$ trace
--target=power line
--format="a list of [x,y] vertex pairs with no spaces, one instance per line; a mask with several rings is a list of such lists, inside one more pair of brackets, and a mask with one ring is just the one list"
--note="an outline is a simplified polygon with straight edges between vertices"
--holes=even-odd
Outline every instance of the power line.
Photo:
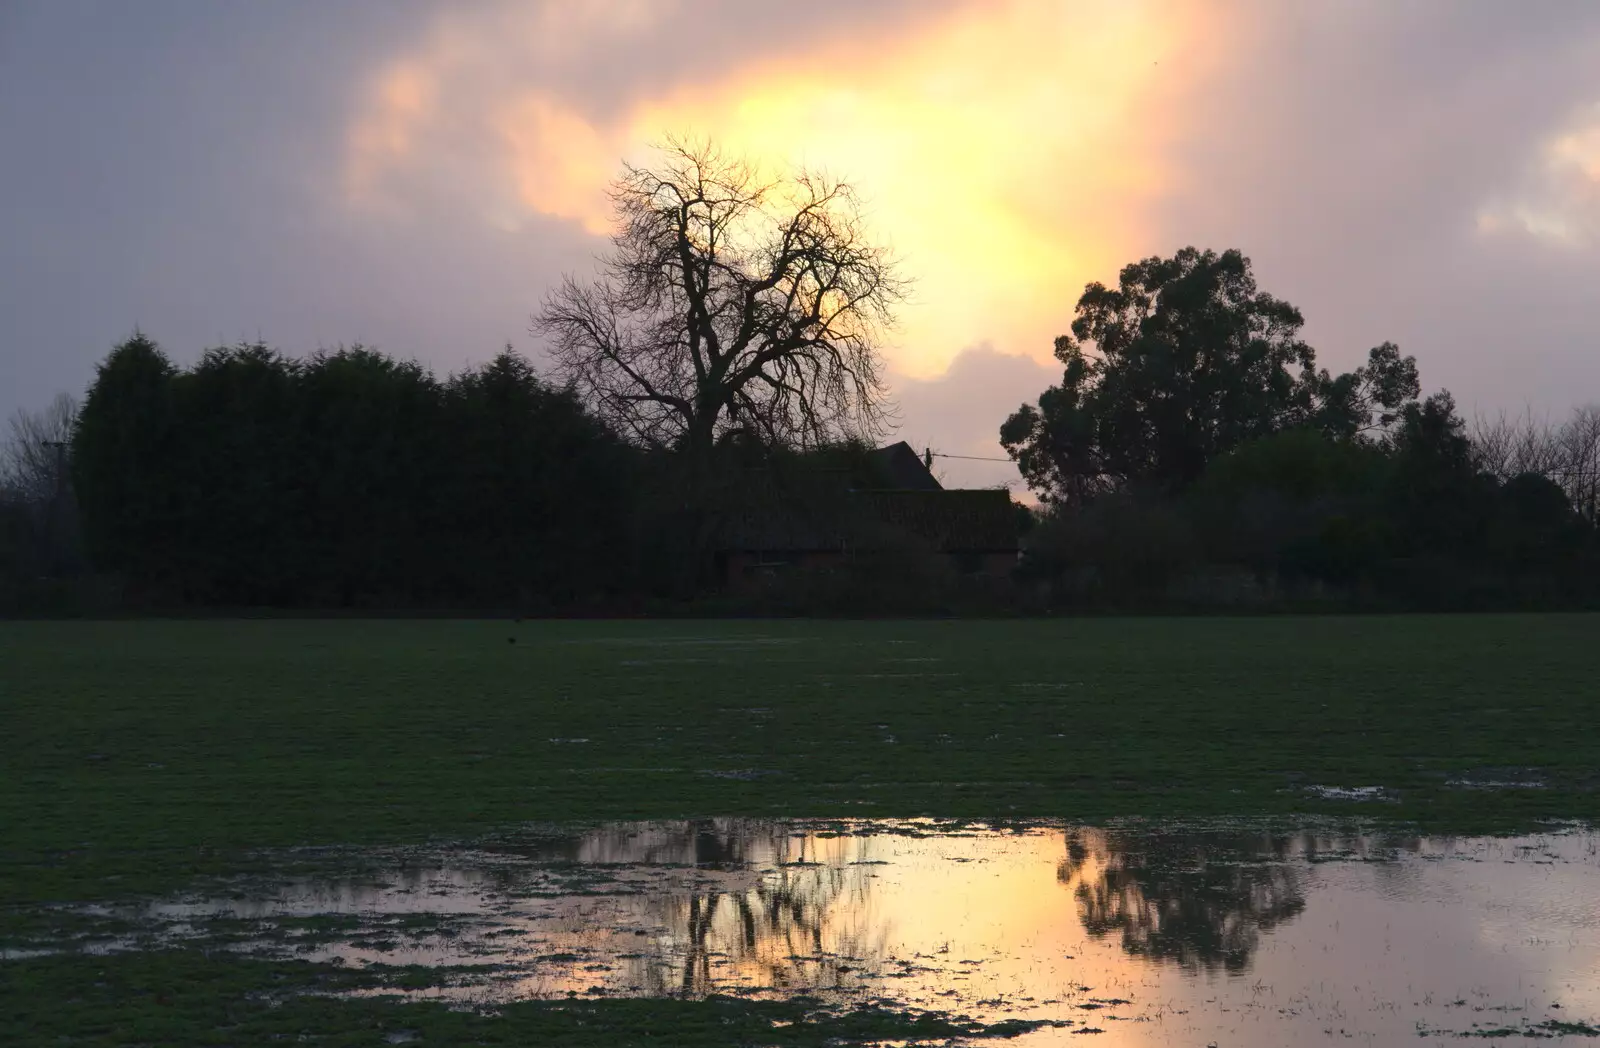
[[[1523,471],[1495,470],[1486,471],[1496,476],[1508,478],[1527,473],[1534,473],[1549,477],[1561,477],[1573,479],[1587,479],[1600,478],[1600,471],[1555,469],[1532,469]],[[1006,463],[1011,463],[1013,459],[1005,458],[973,456],[934,452],[929,452],[930,457],[939,458]]]
[[933,453],[929,452],[930,456],[936,458],[958,459],[962,460],[1007,463],[1013,462],[1008,458],[1002,458],[971,456],[940,453]]

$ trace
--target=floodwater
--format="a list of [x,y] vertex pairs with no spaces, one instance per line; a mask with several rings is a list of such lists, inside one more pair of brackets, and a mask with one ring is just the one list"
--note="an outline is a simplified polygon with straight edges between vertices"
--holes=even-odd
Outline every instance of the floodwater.
[[1600,837],[1581,827],[1523,838],[1418,838],[1324,827],[1309,830],[1139,823],[1108,827],[1037,825],[1008,829],[890,821],[837,823],[707,820],[541,831],[433,853],[396,854],[380,876],[253,885],[222,898],[164,899],[119,914],[173,937],[204,937],[226,926],[232,946],[350,963],[451,965],[440,987],[421,992],[483,1006],[521,998],[730,994],[760,998],[805,993],[842,1006],[872,1003],[965,1015],[981,1021],[1052,1020],[1011,1044],[1075,1044],[1086,1033],[1104,1045],[1443,1044],[1463,1034],[1583,1036],[1600,1020]]

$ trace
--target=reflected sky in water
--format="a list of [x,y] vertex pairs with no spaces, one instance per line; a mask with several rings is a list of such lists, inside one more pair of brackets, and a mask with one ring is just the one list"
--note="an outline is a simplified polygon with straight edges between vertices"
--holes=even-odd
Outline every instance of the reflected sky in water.
[[[978,1019],[1053,1019],[1064,1024],[1025,1035],[1016,1044],[1059,1044],[1091,1029],[1107,1045],[1278,1045],[1350,1040],[1362,1044],[1443,1044],[1459,1033],[1490,1030],[1560,1032],[1548,1023],[1600,1022],[1600,861],[1595,834],[1583,829],[1518,839],[1422,838],[1375,834],[1157,825],[955,828],[924,822],[808,823],[710,820],[607,826],[579,833],[530,833],[459,850],[394,857],[379,877],[255,886],[226,899],[171,899],[121,913],[178,938],[215,935],[220,917],[247,948],[353,963],[468,965],[432,994],[480,1004],[530,997],[725,993],[761,997],[805,992],[850,1005],[871,1002],[962,1013]],[[359,918],[309,934],[300,918],[328,915]]]

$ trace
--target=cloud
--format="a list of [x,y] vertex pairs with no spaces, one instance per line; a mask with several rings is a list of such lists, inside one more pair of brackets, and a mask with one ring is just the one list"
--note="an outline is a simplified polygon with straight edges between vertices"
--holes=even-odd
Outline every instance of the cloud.
[[1184,243],[1241,247],[1253,258],[1262,286],[1298,304],[1307,315],[1309,336],[1329,365],[1348,368],[1377,342],[1392,338],[1420,358],[1425,385],[1451,387],[1466,406],[1535,403],[1560,411],[1575,401],[1600,399],[1600,360],[1594,356],[1592,289],[1600,280],[1600,244],[1582,236],[1592,202],[1568,155],[1600,96],[1600,7],[1582,0],[1551,0],[1534,19],[1521,5],[1430,0],[1398,5],[1377,0],[1286,5],[1259,0],[1217,4],[1218,30],[1243,42],[1230,70],[1188,100],[1190,132],[1169,153],[1180,183],[1158,206],[1163,252]]
[[948,487],[987,487],[1005,483],[1019,495],[1024,494],[1019,475],[997,440],[1001,422],[1024,403],[1035,402],[1046,388],[1061,381],[1060,366],[1042,364],[1031,357],[1003,353],[986,343],[960,351],[941,375],[923,379],[899,375],[891,383],[903,420],[896,438],[905,440],[920,452],[926,449],[963,458],[936,458],[935,471]]
[[[1087,0],[990,0],[930,8],[887,9],[870,21],[842,16],[802,47],[710,49],[709,60],[675,72],[666,84],[648,59],[595,99],[590,78],[574,86],[568,66],[548,61],[550,6],[446,16],[417,47],[377,75],[367,108],[349,132],[351,192],[362,201],[453,178],[490,221],[513,223],[517,212],[559,217],[601,236],[612,222],[605,188],[621,160],[647,161],[649,144],[675,132],[709,136],[728,149],[766,163],[797,163],[841,173],[856,183],[870,204],[873,221],[918,283],[891,360],[907,374],[937,375],[963,347],[980,338],[1044,357],[1077,287],[1123,262],[1128,243],[1148,238],[1139,221],[1168,184],[1160,152],[1163,108],[1155,103],[1183,73],[1196,74],[1206,56],[1179,48],[1201,31],[1189,4]],[[624,54],[682,36],[679,22],[625,4],[599,7],[561,31],[571,38],[566,54],[581,53],[585,42]]]
[[[1386,338],[1419,355],[1426,385],[1449,385],[1467,407],[1555,410],[1600,396],[1593,287],[1600,285],[1600,7],[1591,0],[1541,0],[1537,10],[1495,0],[815,0],[803,6],[755,0],[598,0],[587,2],[360,0],[234,5],[158,0],[130,7],[19,0],[0,5],[0,141],[29,163],[0,168],[10,225],[0,243],[0,411],[83,386],[108,345],[139,323],[187,360],[208,343],[260,335],[295,352],[354,338],[446,368],[491,355],[508,337],[526,349],[526,318],[560,272],[586,268],[607,226],[605,182],[664,131],[699,131],[769,159],[824,165],[861,183],[877,227],[919,283],[890,361],[904,405],[904,436],[923,447],[987,454],[1003,416],[1059,377],[1045,361],[1087,280],[1112,281],[1126,261],[1190,244],[1247,251],[1263,287],[1300,305],[1325,363],[1347,368]],[[990,464],[972,463],[960,482],[986,484]]]
[[1546,141],[1523,181],[1512,194],[1491,202],[1479,212],[1478,231],[1489,237],[1525,235],[1555,246],[1587,251],[1600,247],[1600,104],[1595,105],[1570,126]]

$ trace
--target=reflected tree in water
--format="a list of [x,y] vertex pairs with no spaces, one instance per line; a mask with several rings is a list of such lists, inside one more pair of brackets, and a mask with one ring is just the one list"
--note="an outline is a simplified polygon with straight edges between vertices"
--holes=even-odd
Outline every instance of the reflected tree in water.
[[860,870],[827,860],[820,865],[778,869],[747,890],[705,893],[665,901],[668,908],[679,916],[684,954],[677,992],[692,996],[710,992],[721,982],[735,981],[781,990],[811,990],[844,986],[850,975],[881,954],[859,923],[859,905],[841,904],[842,897],[862,895],[866,886]]
[[776,823],[736,819],[702,819],[607,825],[577,836],[552,838],[540,841],[530,854],[543,861],[559,859],[590,866],[687,866],[711,869],[733,869],[771,860],[772,842],[786,833]]
[[545,856],[591,865],[694,867],[728,874],[686,891],[638,897],[647,923],[657,929],[646,947],[626,959],[625,984],[647,994],[697,996],[742,986],[788,990],[835,989],[853,982],[853,973],[872,967],[883,957],[885,930],[872,924],[867,903],[869,868],[857,865],[871,845],[863,837],[819,835],[779,823],[741,820],[698,820],[601,829],[549,847]]
[[1301,862],[1317,843],[1298,836],[1251,836],[1208,833],[1107,831],[1084,829],[1067,833],[1067,854],[1058,867],[1058,879],[1076,893],[1084,929],[1097,940],[1118,933],[1125,952],[1155,962],[1170,962],[1192,971],[1246,971],[1262,934],[1305,910]]

